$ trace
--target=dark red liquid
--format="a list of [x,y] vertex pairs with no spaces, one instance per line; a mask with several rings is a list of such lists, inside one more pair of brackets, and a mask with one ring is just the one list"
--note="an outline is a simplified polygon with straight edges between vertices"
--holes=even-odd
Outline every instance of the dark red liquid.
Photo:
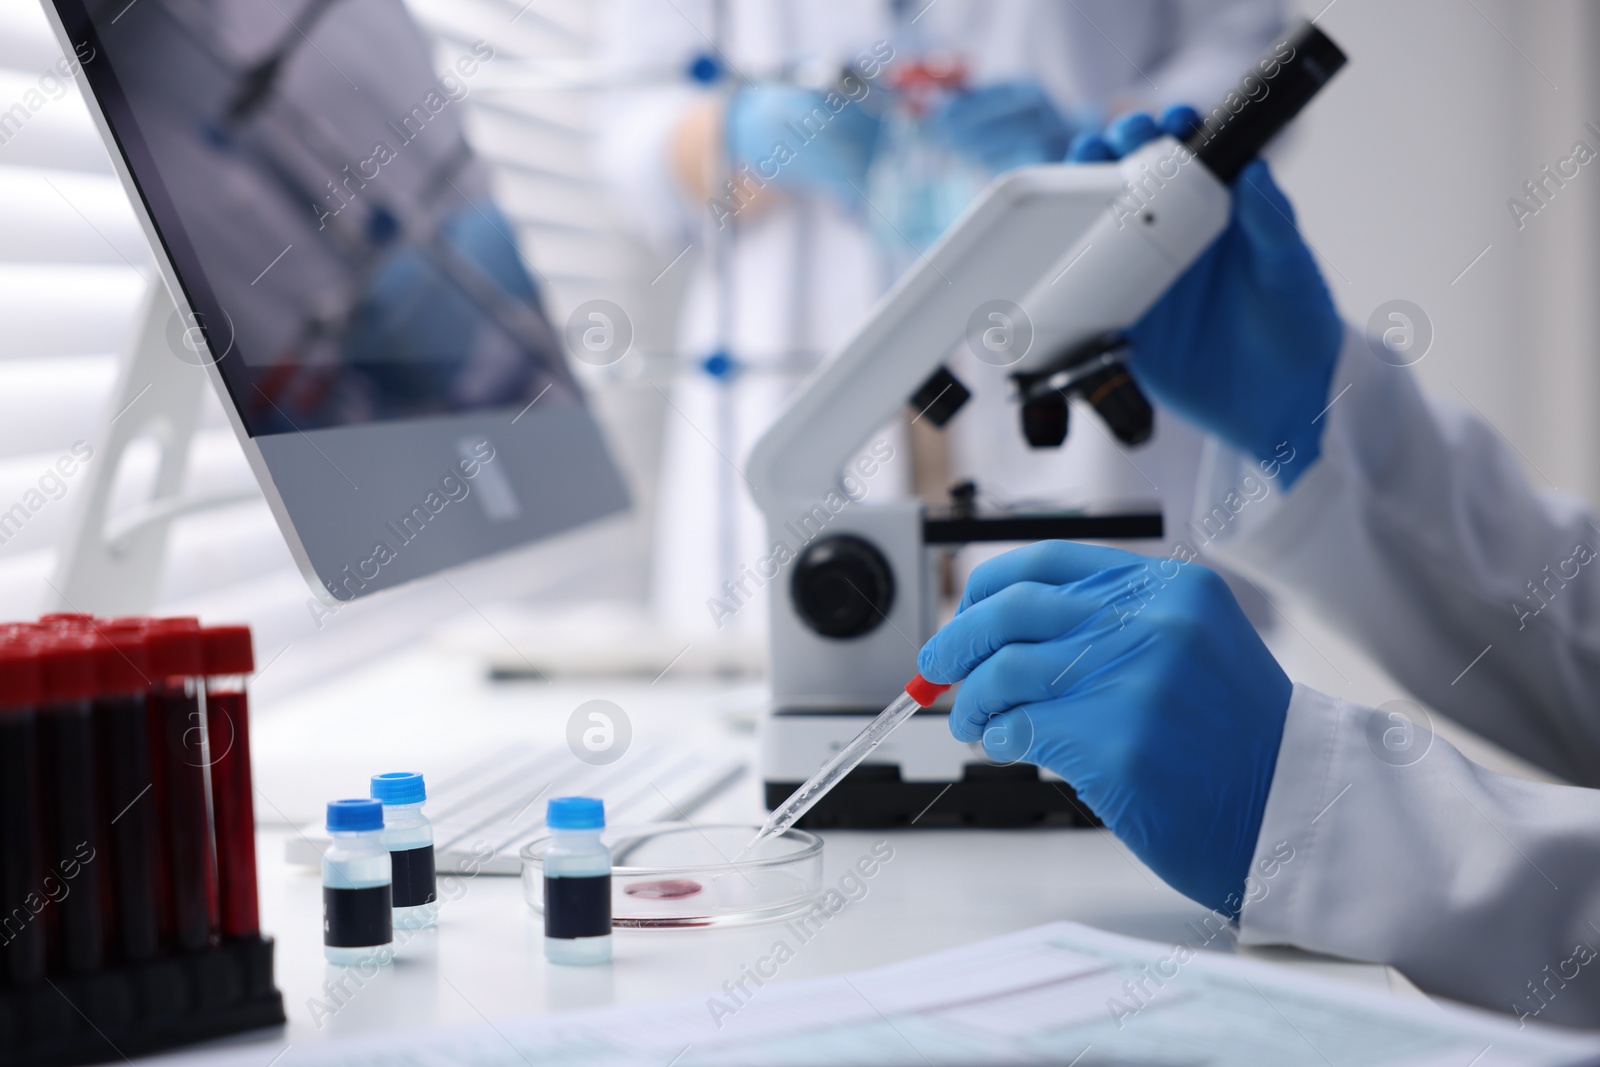
[[165,950],[173,945],[176,920],[171,887],[171,851],[168,837],[169,815],[168,756],[165,738],[165,708],[151,693],[146,695],[146,716],[151,789],[144,799],[151,802],[155,812],[156,831],[152,853],[152,881],[155,895],[158,944]]
[[108,820],[106,833],[110,854],[111,911],[116,931],[115,943],[124,960],[135,962],[153,958],[159,950],[159,913],[156,878],[159,856],[159,813],[154,792],[150,738],[143,693],[100,696],[94,701],[95,725],[99,737],[100,763],[106,794],[103,809]]
[[38,891],[53,902],[47,910],[54,912],[52,966],[70,974],[85,974],[104,966],[107,932],[101,876],[107,865],[107,850],[101,831],[92,713],[87,699],[50,704],[39,712],[39,738],[43,772],[41,783],[46,812],[42,875]]
[[160,773],[164,783],[168,846],[168,880],[175,947],[185,951],[200,951],[213,945],[218,925],[217,877],[206,794],[206,754],[204,722],[198,698],[192,686],[176,680],[159,684],[149,692],[153,730],[157,729],[162,751]]
[[35,711],[31,710],[0,710],[0,943],[0,981],[14,985],[25,985],[40,981],[45,975],[45,924],[28,905],[27,897],[38,893],[41,881],[38,778]]
[[223,938],[255,937],[259,932],[254,815],[248,737],[248,697],[243,691],[208,691],[206,700],[208,732],[211,751],[212,798],[216,840],[221,928]]

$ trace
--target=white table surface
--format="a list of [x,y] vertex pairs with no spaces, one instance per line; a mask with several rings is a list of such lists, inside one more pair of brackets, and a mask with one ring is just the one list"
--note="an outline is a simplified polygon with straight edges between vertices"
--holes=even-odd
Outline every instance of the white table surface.
[[[332,685],[257,711],[252,733],[258,792],[262,927],[277,940],[276,974],[289,1022],[284,1029],[225,1042],[260,1046],[264,1067],[282,1050],[349,1038],[674,997],[710,997],[771,949],[782,926],[674,931],[616,931],[614,963],[596,968],[554,967],[542,958],[542,924],[525,906],[518,878],[482,875],[461,883],[435,929],[417,934],[376,977],[364,982],[322,960],[320,879],[315,871],[286,864],[283,849],[296,821],[311,821],[325,799],[363,794],[368,774],[408,768],[441,774],[501,738],[563,743],[566,718],[579,703],[597,697],[614,701],[631,716],[636,738],[671,737],[754,756],[753,725],[764,698],[760,687],[701,679],[594,679],[493,683],[474,660],[425,648],[368,664]],[[866,895],[846,906],[784,966],[775,981],[785,982],[876,966],[1054,920],[1073,919],[1116,933],[1194,945],[1205,910],[1167,887],[1103,830],[911,830],[825,833],[825,885],[835,885],[842,872],[880,840],[889,841],[895,856],[869,881]],[[1385,968],[1309,957],[1290,949],[1254,954],[1420,998],[1404,978]],[[760,822],[757,776],[753,772],[695,820]],[[1224,934],[1206,946],[1217,951],[1242,951]],[[345,991],[336,998],[326,985],[343,979]],[[204,1052],[180,1057],[203,1062]]]

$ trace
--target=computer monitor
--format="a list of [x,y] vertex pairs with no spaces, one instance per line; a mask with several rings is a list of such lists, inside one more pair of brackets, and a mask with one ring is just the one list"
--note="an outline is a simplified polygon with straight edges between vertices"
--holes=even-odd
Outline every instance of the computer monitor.
[[615,514],[629,506],[626,489],[541,305],[540,290],[489,190],[489,174],[464,137],[463,97],[493,50],[480,43],[443,74],[434,72],[428,41],[398,0],[52,0],[46,6],[133,203],[175,304],[173,356],[203,363],[307,582],[325,598],[349,600]]

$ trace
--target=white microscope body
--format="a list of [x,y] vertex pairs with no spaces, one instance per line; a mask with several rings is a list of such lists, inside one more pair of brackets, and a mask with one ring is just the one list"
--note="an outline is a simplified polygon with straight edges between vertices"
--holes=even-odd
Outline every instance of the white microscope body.
[[[974,311],[995,300],[1015,305],[1032,331],[1032,342],[1012,370],[1025,373],[1051,370],[1061,354],[1137,321],[1229,224],[1232,174],[1336,71],[1344,56],[1307,23],[1268,54],[1241,85],[1238,111],[1226,101],[1188,143],[1162,136],[1116,163],[1030,166],[998,177],[931,250],[903,276],[841,348],[816,372],[754,449],[746,472],[773,539],[793,546],[795,529],[811,536],[777,575],[770,595],[773,709],[763,726],[762,755],[768,805],[781,801],[894,697],[915,672],[917,651],[936,626],[930,524],[918,500],[849,503],[821,523],[803,524],[824,501],[847,499],[841,480],[846,465],[940,368],[955,345],[965,344]],[[965,786],[937,804],[945,819],[983,824],[1038,821],[1060,783],[1039,779],[1030,767],[1013,767],[987,782],[972,780],[983,758],[949,736],[945,713],[932,709],[912,717],[862,766],[809,816],[822,825],[889,825],[908,822],[954,782]],[[997,798],[1018,801],[1031,777],[1034,797],[993,809]]]

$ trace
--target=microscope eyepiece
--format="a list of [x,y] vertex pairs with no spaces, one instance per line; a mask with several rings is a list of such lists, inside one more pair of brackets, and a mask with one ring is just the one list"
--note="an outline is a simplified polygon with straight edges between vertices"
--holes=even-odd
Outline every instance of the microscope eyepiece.
[[1341,49],[1310,22],[1304,22],[1267,50],[1222,101],[1201,116],[1201,124],[1185,143],[1221,182],[1229,185],[1243,168],[1292,119],[1347,61]]

